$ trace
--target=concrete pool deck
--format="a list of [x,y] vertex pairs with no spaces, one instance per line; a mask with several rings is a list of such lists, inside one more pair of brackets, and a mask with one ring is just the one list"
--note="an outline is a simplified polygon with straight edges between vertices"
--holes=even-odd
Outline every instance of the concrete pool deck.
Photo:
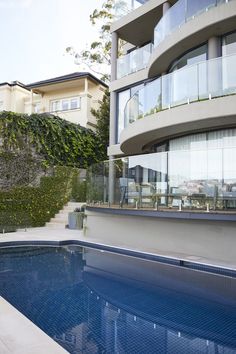
[[[61,227],[55,228],[43,227],[17,231],[13,233],[0,234],[0,246],[5,247],[21,245],[37,245],[37,243],[41,245],[60,245],[61,242],[66,244],[75,242],[83,246],[104,248],[107,251],[122,253],[122,250],[132,257],[132,252],[137,255],[134,256],[143,255],[156,256],[171,259],[179,260],[194,263],[208,265],[215,267],[220,267],[231,270],[236,270],[236,264],[227,263],[214,259],[207,259],[200,257],[196,254],[189,255],[185,254],[165,252],[160,252],[155,248],[130,249],[125,245],[121,243],[105,243],[101,240],[85,236],[82,230],[71,230]],[[57,354],[68,353],[64,349],[17,310],[4,299],[0,297],[0,354],[7,354],[11,353],[22,354],[39,354],[43,353],[52,354]]]

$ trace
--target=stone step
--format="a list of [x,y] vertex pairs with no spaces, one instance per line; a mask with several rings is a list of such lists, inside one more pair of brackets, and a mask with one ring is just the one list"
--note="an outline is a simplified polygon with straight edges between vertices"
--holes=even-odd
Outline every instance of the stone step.
[[67,224],[68,222],[66,217],[66,219],[62,219],[58,218],[60,219],[54,218],[53,217],[50,221],[50,222],[55,223]]
[[54,216],[54,218],[66,219],[68,217],[68,213],[66,212],[62,213],[59,213]]
[[75,209],[80,207],[86,203],[70,202],[69,203],[65,205],[63,209],[61,210],[48,222],[46,224],[47,227],[56,228],[64,228],[68,223],[68,214],[69,212],[73,212]]
[[65,228],[65,224],[50,222],[52,221],[48,222],[47,222],[45,226],[51,228],[63,228],[64,229]]

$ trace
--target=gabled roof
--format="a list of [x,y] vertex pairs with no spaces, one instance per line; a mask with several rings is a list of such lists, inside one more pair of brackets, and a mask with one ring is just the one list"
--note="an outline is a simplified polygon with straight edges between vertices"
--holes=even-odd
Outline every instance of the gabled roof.
[[47,85],[69,81],[76,80],[82,78],[88,78],[96,83],[103,85],[104,87],[108,87],[108,85],[104,83],[104,82],[88,72],[75,72],[70,74],[69,74],[53,78],[36,82],[26,85],[25,87],[29,89],[36,88]]
[[7,82],[0,83],[0,86],[4,86],[6,85],[11,87],[16,86],[18,86],[28,90],[28,88],[22,83],[18,81],[13,81],[9,83]]

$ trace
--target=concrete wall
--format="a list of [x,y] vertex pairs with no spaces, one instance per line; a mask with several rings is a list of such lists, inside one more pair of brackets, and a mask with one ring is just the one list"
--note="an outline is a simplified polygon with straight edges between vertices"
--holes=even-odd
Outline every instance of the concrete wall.
[[175,254],[182,254],[186,256],[193,256],[223,262],[231,263],[235,265],[236,257],[236,226],[234,222],[195,220],[166,219],[142,216],[134,216],[107,214],[87,210],[87,227],[86,234],[88,241],[90,237],[109,244],[116,244],[119,246],[124,246],[138,250],[148,249],[152,252],[156,253],[167,252]]

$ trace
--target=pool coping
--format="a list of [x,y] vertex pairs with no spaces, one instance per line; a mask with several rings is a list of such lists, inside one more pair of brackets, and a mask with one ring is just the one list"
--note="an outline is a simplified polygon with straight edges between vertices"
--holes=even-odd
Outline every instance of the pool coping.
[[32,246],[52,246],[56,247],[61,246],[77,246],[90,248],[113,253],[146,260],[161,263],[172,266],[176,266],[187,269],[209,273],[221,276],[233,277],[234,279],[236,276],[236,267],[223,265],[217,264],[213,262],[202,261],[198,260],[195,261],[187,258],[190,256],[177,256],[171,255],[171,256],[160,253],[159,254],[145,251],[135,250],[125,247],[110,245],[104,243],[91,241],[91,242],[82,240],[70,239],[66,240],[23,240],[0,242],[0,249],[5,248],[13,247]]
[[0,321],[0,350],[1,354],[24,353],[30,353],[39,354],[43,353],[54,354],[64,354],[69,353],[61,346],[25,316],[5,299],[2,297],[0,297],[0,314],[1,312]]

